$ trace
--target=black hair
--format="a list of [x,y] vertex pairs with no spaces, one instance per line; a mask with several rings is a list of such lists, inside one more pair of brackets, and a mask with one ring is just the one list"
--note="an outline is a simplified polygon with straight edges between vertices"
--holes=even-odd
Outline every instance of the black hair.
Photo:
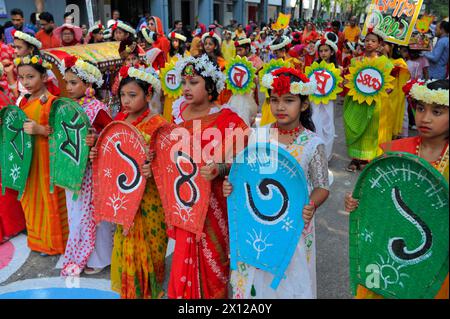
[[330,24],[334,27],[337,27],[339,30],[341,27],[341,22],[337,20],[335,20]]
[[42,20],[44,20],[48,22],[49,23],[50,23],[54,22],[54,18],[52,14],[48,12],[43,12],[39,15],[39,19]]
[[[215,37],[208,36],[205,38],[205,42],[207,39],[211,39],[215,45],[214,54],[214,58],[217,59],[217,57],[222,57],[221,47],[218,41]],[[217,60],[213,62],[216,62],[217,64]]]
[[12,9],[10,13],[11,13],[11,16],[18,15],[19,15],[23,18],[24,18],[24,14],[22,10],[18,8],[13,8],[15,9]]
[[[199,74],[205,81],[205,88],[208,93],[211,97],[211,102],[217,101],[219,94],[216,83],[214,81],[210,76],[206,77],[200,74]],[[208,56],[208,58],[219,71],[221,69],[220,68],[216,61],[212,58]],[[202,56],[198,55],[193,58],[198,58]],[[183,74],[185,69],[189,64],[183,69],[182,74]]]
[[249,54],[251,51],[251,47],[249,43],[245,43],[247,44],[239,45],[239,47],[241,47],[245,48],[248,52]]
[[427,84],[427,88],[431,90],[437,90],[441,89],[445,90],[449,90],[449,80],[447,79],[443,79],[445,80],[436,80]]
[[47,74],[47,69],[43,66],[39,64],[19,64],[17,68],[17,69],[22,66],[31,66],[33,68],[42,75]]
[[[279,45],[280,44],[283,42],[283,38],[281,37],[277,37],[273,42],[271,46]],[[283,50],[287,51],[287,46],[284,47],[278,50]]]
[[37,23],[37,16],[36,12],[33,12],[30,16],[30,22],[34,25],[38,24]]
[[4,30],[5,30],[4,26],[0,25],[0,38],[1,38],[3,34],[4,36]]
[[[300,113],[300,118],[299,120],[303,127],[313,132],[317,131],[316,130],[315,126],[312,120],[312,110],[310,105],[306,110]],[[297,77],[289,73],[283,73],[285,74],[280,74],[290,78],[290,82],[301,82],[301,80]],[[301,109],[302,105],[308,101],[308,96],[306,95],[298,95],[300,99],[300,107]],[[270,97],[272,91],[273,90],[268,90],[269,95]]]
[[177,24],[178,24],[183,21],[179,20],[175,20],[173,25],[174,27],[175,28]]
[[[327,45],[330,49],[333,54],[331,55],[329,63],[331,63],[335,65],[335,67],[338,67],[337,54],[332,47],[325,43],[326,44],[320,44],[317,51],[319,51],[320,47],[323,45]],[[321,63],[322,61],[323,60],[319,56],[317,60],[318,63]],[[319,53],[317,54],[319,55]]]
[[[138,79],[131,77],[127,77],[123,79],[122,79],[119,85],[119,95],[122,88],[124,86],[128,84],[133,82],[137,84],[143,91],[144,92],[144,96],[147,96],[149,92],[151,85],[148,83],[139,79]],[[151,91],[152,94],[152,96],[154,92],[153,88]]]
[[[136,36],[133,34],[129,32],[118,27],[118,28],[112,32],[112,37],[114,37],[114,34],[117,29],[121,29],[121,30],[127,34],[128,34],[128,39],[135,40],[136,40]],[[128,26],[132,28],[133,28],[130,24],[126,22],[121,22]]]
[[384,41],[384,39],[379,35],[375,33],[371,32],[372,33],[368,33],[365,37],[366,40],[368,36],[371,35],[371,34],[376,36],[379,42],[379,43],[383,43]]
[[449,22],[448,22],[444,20],[440,22],[439,27],[445,31],[447,33],[449,33]]
[[[28,48],[32,48],[31,56],[40,56],[40,51],[37,47],[30,43],[24,40],[17,38],[14,37],[14,39],[22,40]],[[34,38],[35,37],[32,33],[24,32],[25,34],[29,35]]]
[[176,39],[170,39],[170,48],[169,55],[172,57],[177,54],[179,54],[182,56],[183,56],[186,50],[186,46],[185,42],[178,39],[179,45],[179,47],[176,51],[172,44],[172,41]]

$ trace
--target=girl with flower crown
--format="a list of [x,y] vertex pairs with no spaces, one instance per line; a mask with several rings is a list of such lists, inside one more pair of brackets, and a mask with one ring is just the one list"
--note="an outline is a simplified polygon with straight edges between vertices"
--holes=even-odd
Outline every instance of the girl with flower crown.
[[[24,214],[20,203],[17,199],[18,193],[7,188],[4,195],[0,194],[0,244],[6,241],[19,233],[25,229],[25,223]],[[0,86],[0,110],[8,105],[13,104],[3,87]],[[3,74],[3,66],[0,62],[0,79]],[[1,168],[0,171],[0,190],[1,186]],[[0,129],[2,124],[0,119]]]
[[54,192],[50,193],[49,164],[49,150],[48,139],[51,129],[48,125],[51,106],[56,99],[47,89],[46,84],[48,79],[47,70],[52,67],[39,56],[16,58],[14,62],[17,66],[19,81],[29,93],[21,101],[19,107],[27,114],[28,120],[23,126],[25,134],[34,135],[34,148],[27,183],[21,202],[25,215],[28,238],[28,245],[30,249],[46,255],[54,255],[63,254],[64,252],[69,231],[67,219],[67,211],[64,190],[55,186]]
[[[418,136],[400,139],[382,145],[383,152],[405,152],[414,154],[426,160],[444,176],[447,181],[449,180],[449,79],[433,81],[417,80],[409,81],[403,89],[406,95],[413,100],[416,109],[415,118],[419,133]],[[356,299],[380,299],[383,297],[361,286],[358,285]],[[356,210],[358,206],[358,200],[354,199],[351,193],[347,193],[345,197],[345,210],[350,213]],[[448,274],[435,298],[438,299],[449,299],[449,277]]]
[[[278,288],[274,291],[270,286],[274,276],[249,265],[240,264],[237,271],[232,271],[231,280],[231,285],[233,289],[233,298],[283,299],[298,298],[316,298],[316,278],[315,225],[314,218],[317,208],[323,204],[329,195],[328,164],[323,141],[314,131],[314,125],[311,119],[311,111],[309,107],[308,96],[314,93],[316,85],[303,74],[297,70],[290,68],[281,68],[263,77],[262,84],[269,90],[271,110],[277,120],[272,124],[265,127],[268,140],[289,152],[300,164],[307,177],[310,203],[303,208],[302,215],[298,218],[303,218],[305,226],[293,256],[285,273],[286,277],[281,282]],[[231,185],[227,179],[223,185],[224,196],[228,197],[237,185]],[[273,129],[277,129],[278,135],[273,135]],[[251,137],[251,142],[256,139]]]
[[[347,147],[348,154],[352,159],[346,169],[351,172],[358,170],[363,170],[366,165],[379,154],[379,135],[386,126],[381,126],[380,119],[380,115],[388,111],[389,105],[383,104],[380,100],[372,102],[369,106],[366,102],[362,103],[354,101],[352,96],[347,95],[344,100],[344,111],[343,116]],[[365,49],[364,56],[353,58],[351,63],[352,67],[356,62],[365,59],[372,60],[376,59],[380,60],[383,65],[392,70],[393,65],[387,57],[383,55],[379,57],[378,52],[382,46],[384,41],[384,35],[370,27],[365,38]]]
[[[73,192],[66,190],[66,198],[69,227],[69,236],[62,262],[61,276],[78,276],[83,270],[87,274],[96,274],[111,263],[111,257],[113,233],[112,225],[104,222],[97,227],[93,218],[92,196],[93,192],[92,183],[92,165],[88,163],[83,180],[80,193],[77,200],[73,200]],[[103,83],[103,76],[97,67],[74,56],[67,56],[61,64],[61,72],[64,76],[68,96],[78,103],[88,116],[94,131],[99,133],[111,120],[107,106],[95,98],[95,87],[101,87]],[[87,143],[89,147],[93,147],[93,136],[89,136]]]
[[[234,150],[225,155],[225,139],[228,135],[224,130],[246,130],[247,126],[239,116],[228,108],[218,106],[217,101],[219,93],[225,87],[225,77],[218,66],[205,54],[197,58],[190,57],[177,61],[176,70],[182,76],[183,94],[184,98],[176,101],[173,108],[174,123],[188,130],[194,137],[194,121],[201,121],[201,132],[214,128],[220,131],[222,140],[214,140],[214,136],[202,141],[200,152],[211,144],[221,145],[220,150],[222,154],[217,154],[215,148],[210,154],[217,162],[212,161],[200,169],[201,176],[211,182],[211,193],[205,221],[203,228],[204,237],[197,241],[196,235],[180,228],[169,228],[169,236],[175,240],[175,244],[168,289],[168,298],[200,299],[223,298],[228,298],[229,269],[230,265],[229,256],[229,245],[226,200],[223,196],[222,185],[226,172],[230,169],[226,163],[241,149]],[[220,161],[216,158],[221,156]]]
[[[147,162],[142,164],[142,175],[147,178],[146,188],[138,211],[135,216],[134,223],[128,233],[124,233],[123,226],[118,224],[115,232],[111,266],[111,281],[112,289],[120,294],[121,298],[131,299],[140,298],[161,298],[164,294],[162,287],[165,273],[165,255],[168,241],[166,233],[164,213],[156,184],[151,172],[150,163],[153,156],[150,154]],[[123,110],[115,117],[114,121],[124,121],[136,127],[143,135],[148,144],[156,131],[163,126],[169,124],[160,115],[152,113],[149,107],[152,97],[156,92],[161,90],[161,85],[155,71],[150,68],[145,69],[123,66],[119,72],[120,78],[120,84],[119,88],[121,105]],[[91,161],[98,155],[97,147],[92,147],[90,154]]]

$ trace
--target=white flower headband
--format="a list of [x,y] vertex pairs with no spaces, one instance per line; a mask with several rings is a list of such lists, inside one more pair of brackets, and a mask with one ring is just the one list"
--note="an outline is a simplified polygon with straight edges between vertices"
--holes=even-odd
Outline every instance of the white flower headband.
[[224,74],[220,70],[220,69],[211,62],[206,54],[203,54],[201,57],[195,58],[191,56],[178,60],[176,64],[175,69],[176,73],[181,77],[181,75],[186,66],[190,64],[194,66],[195,70],[203,77],[211,77],[215,83],[219,94],[225,87],[225,82],[226,78]]
[[80,78],[88,83],[95,84],[100,88],[104,82],[102,74],[99,69],[95,66],[82,60],[81,58],[72,57],[68,59],[63,59],[59,69],[62,75],[64,75],[65,80],[65,71],[70,70],[76,74]]
[[268,48],[272,51],[276,51],[281,49],[285,47],[291,43],[291,39],[288,37],[283,35],[282,38],[283,39],[281,43],[276,45],[273,45],[273,44],[276,40],[276,39],[270,44]]
[[[277,90],[280,95],[289,93],[293,95],[305,95],[303,96],[311,95],[315,93],[318,85],[314,82],[309,80],[306,76],[293,73],[298,73],[297,71],[287,68],[283,68],[274,71],[274,72],[266,74],[262,79],[261,83],[266,89],[271,90]],[[284,83],[284,81],[289,81],[290,78],[283,74],[285,73],[292,74],[298,77],[302,80],[298,82],[289,82]],[[276,83],[277,81],[281,81],[280,83]],[[283,79],[280,78],[283,77]]]
[[370,28],[369,26],[366,36],[371,33],[376,35],[380,37],[383,41],[385,40],[387,36],[383,31],[376,27],[371,26]]
[[241,46],[247,44],[251,44],[251,39],[247,38],[243,38],[245,39],[240,39],[235,41],[235,45],[236,47]]
[[171,32],[169,35],[170,39],[177,39],[183,41],[181,42],[186,42],[187,40],[188,39],[184,36],[176,32]]
[[23,32],[17,30],[13,30],[12,35],[15,38],[17,38],[26,42],[34,46],[38,49],[41,49],[42,45],[42,43],[34,37]]
[[206,33],[202,36],[201,40],[203,44],[204,43],[206,39],[206,38],[211,37],[215,38],[218,42],[220,46],[222,41],[222,39],[213,31],[211,31]]
[[323,39],[317,41],[315,45],[315,48],[317,52],[319,48],[322,45],[327,45],[331,47],[334,51],[336,53],[338,52],[338,48],[335,42],[331,41],[327,36],[327,34],[330,32],[326,32]]
[[147,29],[147,27],[143,26],[142,25],[141,31],[143,35],[145,40],[150,44],[153,44],[155,41],[156,37],[156,33]]
[[91,27],[88,31],[89,34],[91,34],[96,30],[103,30],[104,28],[102,24],[101,23],[96,25],[95,25]]
[[[136,79],[143,81],[151,85],[154,91],[156,92],[160,92],[161,90],[161,85],[158,74],[156,72],[152,67],[149,67],[145,69],[144,68],[140,69],[133,67],[125,67],[121,69],[128,70],[127,71],[127,76]],[[123,78],[122,70],[120,72],[120,76]]]
[[121,21],[117,21],[112,27],[113,32],[114,31],[118,28],[119,28],[133,35],[136,35],[136,31],[130,26],[129,26]]
[[409,94],[414,99],[426,103],[432,104],[443,105],[449,107],[449,90],[442,89],[432,90],[427,87],[428,84],[435,81],[430,80],[428,81],[419,80],[417,84],[416,82],[412,87]]

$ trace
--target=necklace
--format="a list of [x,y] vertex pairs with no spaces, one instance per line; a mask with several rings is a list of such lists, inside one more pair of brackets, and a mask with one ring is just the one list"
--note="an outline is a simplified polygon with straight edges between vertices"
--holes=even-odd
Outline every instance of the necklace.
[[278,129],[279,134],[282,135],[288,135],[293,136],[297,135],[300,131],[300,126],[299,126],[295,128],[290,130],[286,130],[279,127],[278,124],[279,123],[275,123],[273,127],[273,128]]
[[[441,154],[437,160],[430,163],[440,172],[443,173],[449,159],[449,146],[447,143],[447,145],[444,152],[442,153]],[[420,157],[421,157],[420,152],[421,154],[421,144],[422,140],[420,139],[419,138],[419,142],[416,147],[416,155]]]
[[[150,114],[150,110],[146,110],[145,112],[138,117],[135,121],[131,123],[133,126],[137,126],[138,125]],[[125,121],[128,118],[129,114],[130,113],[127,113],[124,118]]]

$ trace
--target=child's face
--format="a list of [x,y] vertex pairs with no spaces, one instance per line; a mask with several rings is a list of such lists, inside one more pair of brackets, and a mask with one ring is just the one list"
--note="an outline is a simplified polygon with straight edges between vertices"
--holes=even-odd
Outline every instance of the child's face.
[[192,105],[198,105],[202,104],[209,99],[208,94],[205,87],[205,80],[200,76],[197,75],[193,76],[183,76],[182,81],[183,95],[185,99],[187,104]]
[[180,47],[179,40],[177,39],[173,39],[172,42],[172,47],[176,50]]
[[417,103],[415,119],[418,130],[421,137],[429,138],[433,138],[440,137],[445,138],[448,136],[449,124],[449,107],[440,106],[435,104],[429,104],[421,102]]
[[369,53],[376,51],[379,47],[380,46],[380,42],[377,36],[373,34],[368,34],[365,39],[365,50]]
[[330,59],[333,53],[333,52],[329,46],[327,45],[322,45],[318,47],[319,55],[319,56],[322,60],[327,61]]
[[151,96],[146,94],[143,90],[137,83],[133,81],[126,84],[121,88],[120,93],[120,97],[122,106],[124,110],[130,114],[138,113],[148,106],[149,101],[151,100]]
[[47,74],[42,74],[29,65],[23,65],[18,68],[18,78],[21,83],[25,88],[28,91],[32,94],[35,94],[42,90],[45,85],[46,80],[47,82]]
[[236,50],[236,54],[241,57],[246,57],[248,53],[246,48],[245,48],[241,46],[239,47],[237,47]]
[[284,59],[286,54],[286,51],[283,49],[278,50],[274,51],[274,53],[277,59]]
[[89,85],[85,83],[76,75],[72,72],[70,71],[65,72],[66,90],[70,98],[74,99],[78,99],[82,98],[85,94],[86,90],[88,89]]
[[122,41],[127,39],[128,37],[126,32],[118,28],[114,32],[114,37],[115,41]]
[[213,42],[212,38],[206,38],[204,44],[204,49],[207,54],[213,54],[216,47],[214,42]]
[[129,54],[125,61],[125,65],[130,67],[136,65],[138,62],[139,64],[139,58],[134,54]]
[[24,41],[19,39],[14,39],[14,56],[17,57],[24,57],[28,55],[31,55],[32,49],[33,48]]
[[400,53],[403,59],[409,59],[409,56],[408,49],[404,47],[403,46],[400,50]]
[[278,124],[285,126],[293,126],[299,122],[300,115],[302,111],[306,110],[308,106],[303,103],[303,106],[299,95],[285,94],[280,96],[272,92],[270,99],[270,106],[272,113],[276,119]]

